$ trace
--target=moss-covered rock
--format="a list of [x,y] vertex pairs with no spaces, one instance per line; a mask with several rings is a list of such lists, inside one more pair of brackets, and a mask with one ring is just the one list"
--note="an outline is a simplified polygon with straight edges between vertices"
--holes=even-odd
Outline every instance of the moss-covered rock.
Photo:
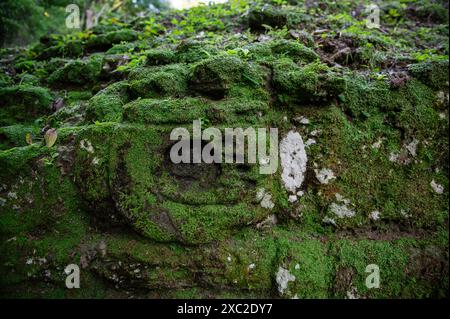
[[113,31],[106,33],[101,33],[93,36],[89,38],[86,42],[86,48],[89,50],[106,50],[110,48],[115,44],[119,44],[123,41],[125,42],[129,42],[137,40],[138,36],[137,32],[133,30],[129,29],[120,29],[122,30]]
[[17,124],[15,125],[0,127],[0,149],[8,149],[17,146],[23,146],[27,145],[26,138],[27,134],[29,134],[31,138],[39,136],[39,128],[35,126],[26,126]]
[[[2,186],[0,190],[0,203],[2,214],[0,225],[2,242],[0,246],[1,258],[0,270],[3,275],[0,280],[2,288],[2,295],[10,296],[16,294],[23,298],[31,287],[23,288],[24,284],[30,279],[41,283],[43,289],[33,293],[54,293],[64,280],[63,269],[70,263],[74,262],[74,257],[77,252],[76,248],[83,239],[88,227],[86,215],[81,212],[80,205],[75,187],[67,177],[62,176],[58,164],[58,150],[34,144],[29,146],[0,151],[0,158]],[[13,288],[22,285],[22,290]]]
[[68,58],[78,58],[83,54],[84,50],[84,46],[82,40],[74,40],[66,43],[46,48],[38,54],[37,59],[40,60],[47,60],[51,58],[57,57]]
[[224,164],[212,166],[203,164],[183,164],[179,166],[171,164],[168,154],[173,143],[160,137],[171,131],[167,129],[134,126],[108,125],[91,126],[78,137],[79,142],[76,163],[77,182],[82,188],[83,197],[91,204],[93,209],[113,201],[118,212],[127,219],[129,224],[145,236],[160,241],[179,241],[187,243],[196,243],[209,242],[221,234],[225,235],[241,225],[256,222],[266,216],[271,211],[262,207],[255,201],[257,189],[251,185],[268,183],[263,175],[259,176],[254,169],[242,168],[236,165]]
[[204,95],[213,99],[221,99],[228,93],[232,85],[236,84],[247,85],[257,87],[262,85],[262,76],[259,70],[254,66],[246,64],[241,60],[233,56],[218,56],[200,62],[194,66],[190,77],[189,84],[192,89]]
[[88,59],[82,60],[74,60],[69,62],[65,64],[63,68],[55,70],[48,78],[48,82],[53,85],[58,86],[65,84],[81,86],[92,84],[96,82],[101,74],[102,68],[103,59],[102,55],[91,55]]
[[[267,4],[257,0],[252,4],[242,1],[149,14],[130,20],[114,13],[114,19],[102,19],[93,29],[68,35],[48,35],[32,48],[0,49],[0,293],[1,297],[86,298],[390,298],[448,298],[448,225],[449,153],[448,42],[447,7],[438,1],[382,2],[382,29],[366,27],[360,1],[314,4],[295,1]],[[224,163],[225,149],[220,149],[221,163],[173,163],[169,154],[176,141],[169,138],[175,127],[186,128],[193,153],[193,121],[203,128],[215,127],[224,139],[226,128],[277,128],[280,158],[276,173],[260,174],[264,160],[249,164],[249,153],[244,149],[245,163]],[[66,289],[64,268],[70,263],[81,266],[81,289]],[[380,287],[372,288],[365,281],[379,267]],[[44,135],[50,129],[58,134],[55,145],[46,147]]]
[[146,57],[146,64],[150,66],[161,65],[170,64],[175,62],[175,54],[172,50],[166,49],[152,49],[147,52]]
[[444,60],[445,61],[440,61],[428,62],[417,64],[413,64],[409,66],[409,72],[415,77],[427,85],[434,89],[448,89],[449,76],[447,71],[449,67],[449,62]]
[[256,8],[250,11],[248,18],[248,23],[251,29],[257,31],[265,31],[265,26],[274,27],[272,28],[278,27],[282,27],[286,25],[288,21],[287,15],[288,15],[287,11],[277,7],[273,6],[269,6],[261,8]]
[[181,97],[187,95],[188,85],[188,69],[184,66],[180,64],[174,64],[172,65],[150,68],[144,68],[132,71],[129,77],[130,79],[130,90],[132,95],[137,97],[148,98],[166,97],[170,96],[175,97]]
[[[433,242],[411,240],[405,239],[391,242],[385,241],[371,241],[363,240],[356,242],[348,240],[342,240],[332,245],[331,250],[336,256],[338,260],[334,266],[335,270],[334,284],[336,297],[375,298],[396,298],[400,296],[411,298],[438,298],[446,295],[448,288],[447,278],[448,274],[446,254],[442,248],[438,248]],[[366,283],[367,277],[374,272],[374,268],[378,270],[380,276],[379,287],[370,289]],[[445,282],[442,286],[439,282]]]
[[295,61],[308,62],[313,62],[319,59],[319,56],[311,49],[300,43],[295,41],[282,40],[271,43],[270,47],[273,55],[281,57],[288,57]]
[[187,40],[178,44],[175,51],[176,56],[176,60],[180,63],[194,63],[211,57],[219,53],[219,50],[215,47],[211,45],[203,43],[203,42],[195,40]]
[[86,109],[86,121],[89,122],[98,121],[102,122],[121,121],[123,110],[123,105],[129,101],[129,84],[125,81],[121,82],[117,82],[100,91],[90,99]]
[[345,90],[345,78],[319,62],[315,62],[302,66],[295,65],[291,60],[287,59],[279,62],[274,65],[273,78],[273,83],[275,88],[279,94],[278,98],[281,103],[295,103],[322,104],[330,101],[330,99],[335,98]]
[[13,124],[17,121],[24,121],[22,122],[30,121],[41,115],[49,113],[51,109],[51,105],[53,98],[50,91],[46,88],[26,85],[17,85],[8,87],[0,88],[0,109],[1,115],[0,124],[5,125]]

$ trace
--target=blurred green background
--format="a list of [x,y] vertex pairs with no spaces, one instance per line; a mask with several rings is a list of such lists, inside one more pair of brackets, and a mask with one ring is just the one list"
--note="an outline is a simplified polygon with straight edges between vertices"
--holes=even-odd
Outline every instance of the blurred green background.
[[101,18],[119,16],[123,19],[129,17],[130,19],[141,13],[148,11],[163,10],[169,7],[167,0],[0,0],[0,45],[3,47],[27,45],[37,40],[41,35],[56,33],[67,33],[72,31],[66,27],[65,21],[69,13],[66,13],[66,6],[70,4],[75,4],[79,6],[80,10],[81,26],[83,30],[86,26],[86,13],[88,9],[98,14],[101,12]]

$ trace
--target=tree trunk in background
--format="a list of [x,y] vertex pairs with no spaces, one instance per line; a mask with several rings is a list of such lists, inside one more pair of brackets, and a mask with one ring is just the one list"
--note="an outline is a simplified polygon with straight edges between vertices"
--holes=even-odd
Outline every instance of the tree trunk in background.
[[90,29],[94,27],[95,23],[95,14],[91,9],[87,9],[86,12],[86,29]]

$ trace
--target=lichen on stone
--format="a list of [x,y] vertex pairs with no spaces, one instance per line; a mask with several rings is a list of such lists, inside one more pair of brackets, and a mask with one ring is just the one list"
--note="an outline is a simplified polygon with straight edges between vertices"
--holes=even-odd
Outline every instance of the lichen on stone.
[[307,157],[303,140],[298,132],[289,131],[285,137],[280,141],[280,151],[281,167],[282,171],[281,176],[285,189],[294,194],[299,190],[303,183],[307,165]]

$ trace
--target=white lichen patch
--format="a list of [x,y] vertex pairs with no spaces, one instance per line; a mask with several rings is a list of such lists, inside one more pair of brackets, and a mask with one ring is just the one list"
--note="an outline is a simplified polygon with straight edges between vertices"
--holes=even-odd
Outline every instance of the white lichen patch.
[[80,148],[83,149],[89,153],[94,153],[94,149],[90,141],[84,139],[80,141]]
[[347,218],[354,217],[355,215],[355,211],[351,210],[345,203],[341,205],[340,205],[336,203],[332,203],[330,206],[330,210],[337,216],[340,218]]
[[417,154],[417,149],[419,142],[418,140],[414,139],[413,141],[406,145],[405,146],[405,147],[412,156],[415,157]]
[[304,116],[299,116],[293,119],[300,124],[306,125],[311,123],[310,122],[309,119]]
[[333,219],[326,216],[327,217],[324,217],[322,221],[324,221],[322,222],[326,224],[330,224],[336,226],[337,226],[336,223],[337,222]]
[[307,163],[307,157],[303,140],[298,132],[290,131],[282,140],[280,144],[280,155],[282,170],[281,177],[285,187],[291,193],[295,194],[304,181]]
[[42,265],[47,263],[47,259],[44,257],[40,258],[38,257],[36,258],[32,257],[27,259],[26,264],[29,265],[35,264]]
[[391,152],[389,156],[389,161],[400,164],[404,165],[408,165],[412,162],[412,158],[416,157],[417,153],[417,149],[419,144],[419,140],[415,139],[413,139],[410,143],[406,144],[407,143],[404,143],[400,151],[396,152]]
[[271,215],[267,216],[267,218],[256,225],[257,229],[260,229],[269,228],[277,224],[278,221],[276,215],[272,214],[274,215]]
[[437,97],[437,101],[436,101],[439,106],[449,105],[449,93],[444,91],[439,91],[436,96]]
[[308,146],[313,145],[317,143],[315,139],[311,138],[309,138],[305,143],[305,147],[310,147]]
[[325,168],[323,168],[319,170],[318,169],[314,169],[315,174],[317,179],[318,179],[321,184],[328,184],[331,180],[336,178],[333,171],[331,169]]
[[297,200],[297,196],[295,195],[289,195],[288,201],[292,203],[296,202]]
[[431,188],[432,186],[433,191],[437,193],[438,194],[443,194],[444,191],[444,187],[441,185],[435,182],[435,180],[432,180],[430,184]]
[[400,213],[401,215],[406,218],[410,218],[411,216],[411,214],[410,214],[404,210],[402,209],[401,208]]
[[274,203],[272,202],[272,198],[271,194],[267,193],[266,193],[263,198],[260,204],[263,208],[270,209],[270,210],[274,208]]
[[256,194],[256,199],[259,203],[263,198],[265,193],[265,189],[264,188],[260,188],[260,190],[259,188]]
[[380,219],[380,214],[381,214],[380,212],[376,210],[377,211],[374,211],[370,212],[369,217],[371,219],[375,221]]
[[278,286],[278,290],[281,296],[288,287],[288,283],[292,281],[295,281],[296,277],[293,275],[286,269],[280,266],[277,273],[276,274],[276,281]]
[[264,188],[260,188],[257,193],[256,196],[256,200],[261,203],[260,204],[263,208],[272,209],[273,209],[274,205],[274,204],[272,201],[272,195],[265,190]]
[[9,199],[13,199],[13,200],[17,199],[17,194],[14,192],[9,192],[8,191],[7,196]]
[[350,290],[346,292],[348,300],[349,299],[359,299],[359,297],[357,293],[357,288],[352,286]]
[[383,138],[379,138],[375,143],[373,143],[371,147],[374,149],[379,149],[381,146],[384,139]]
[[321,134],[321,130],[315,130],[311,131],[309,135],[315,137]]
[[249,265],[248,268],[249,271],[255,268],[257,266],[253,263]]
[[349,200],[345,198],[339,193],[335,193],[335,197],[338,202],[341,202],[347,205],[349,205],[350,204],[350,200]]
[[389,156],[389,161],[392,162],[397,162],[399,155],[399,153],[393,152],[391,152]]

